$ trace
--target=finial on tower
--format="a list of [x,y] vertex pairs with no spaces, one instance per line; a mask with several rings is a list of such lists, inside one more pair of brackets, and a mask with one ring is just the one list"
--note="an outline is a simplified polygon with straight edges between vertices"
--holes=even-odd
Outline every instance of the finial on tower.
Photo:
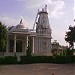
[[75,18],[74,21],[75,23]]
[[47,9],[47,5],[46,5],[42,8],[43,9],[39,11],[38,9],[38,14],[43,13],[47,13],[48,15]]
[[21,18],[20,25],[22,23],[22,19]]
[[38,11],[39,13],[39,8]]
[[42,8],[42,11],[47,12],[47,5],[44,6],[46,7]]
[[45,8],[44,8],[47,13],[47,5],[45,5]]
[[44,8],[42,8],[43,13],[44,12]]

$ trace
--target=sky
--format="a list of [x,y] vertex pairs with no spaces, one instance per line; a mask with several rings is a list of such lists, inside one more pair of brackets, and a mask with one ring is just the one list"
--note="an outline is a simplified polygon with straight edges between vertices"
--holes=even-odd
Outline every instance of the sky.
[[0,21],[4,24],[8,26],[13,26],[11,25],[16,26],[18,23],[19,25],[20,20],[23,19],[23,23],[25,24],[26,28],[28,28],[32,29],[33,27],[33,26],[35,19],[38,9],[40,9],[44,7],[46,4],[48,8],[48,14],[51,30],[52,28],[52,42],[53,40],[57,40],[57,43],[58,41],[60,45],[68,45],[64,39],[65,38],[65,34],[68,30],[68,28],[71,24],[72,26],[74,25],[74,21],[75,15],[74,16],[75,12],[75,0],[0,0]]

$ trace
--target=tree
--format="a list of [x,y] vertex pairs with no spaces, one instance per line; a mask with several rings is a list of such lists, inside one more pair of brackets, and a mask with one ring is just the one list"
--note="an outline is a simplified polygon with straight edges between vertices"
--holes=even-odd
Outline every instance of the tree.
[[67,33],[66,31],[65,40],[66,41],[69,43],[69,49],[67,50],[68,54],[69,55],[73,55],[74,46],[75,38],[75,26],[72,27],[71,24],[69,27],[69,31]]
[[6,49],[7,36],[7,30],[6,26],[3,25],[1,21],[0,24],[0,52],[4,52]]
[[75,36],[75,26],[72,27],[70,24],[69,29],[68,33],[67,31],[66,33],[65,37],[66,35],[65,40],[66,41],[69,43],[69,47],[70,49],[74,49]]

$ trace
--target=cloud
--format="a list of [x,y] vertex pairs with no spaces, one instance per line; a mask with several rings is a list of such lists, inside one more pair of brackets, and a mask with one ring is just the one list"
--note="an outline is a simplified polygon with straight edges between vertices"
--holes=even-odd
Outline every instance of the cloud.
[[16,0],[19,1],[26,1],[24,0]]
[[20,14],[19,16],[16,20],[16,18],[7,17],[9,16],[0,17],[0,21],[8,27],[9,26],[13,26],[11,25],[16,26],[18,23],[19,25],[19,23],[22,18],[23,22],[23,23],[26,27],[27,28],[32,28],[32,27],[28,21],[29,20],[25,20],[27,19],[22,16]]
[[45,5],[48,5],[48,12],[50,13],[50,17],[55,18],[60,18],[64,15],[64,11],[63,10],[65,5],[64,0],[26,0],[28,1],[24,0],[19,0],[17,1],[22,1],[23,3],[23,7],[25,10],[25,7],[30,10],[36,10],[37,9],[38,11],[38,7],[40,9],[41,8]]
[[74,1],[74,9],[73,7],[74,11],[74,20],[75,18],[75,0]]
[[[56,30],[58,31],[54,30],[52,32],[52,41],[57,40],[60,44],[61,45],[65,45],[66,47],[67,44],[64,38],[65,38],[65,31],[63,30]],[[57,34],[61,35],[58,37]]]
[[29,8],[39,8],[44,6],[45,5],[51,5],[52,4],[52,0],[38,0],[34,1],[34,0],[30,2],[30,4]]
[[53,12],[52,10],[50,16],[51,14],[51,17],[59,18],[62,17],[64,13],[63,9],[65,4],[64,1],[62,1],[58,0],[58,1],[53,2],[53,8],[54,6]]
[[23,23],[24,24],[26,28],[30,28],[31,29],[32,28],[32,24],[27,18],[22,16],[23,15],[19,15],[19,18],[22,19]]
[[9,26],[15,25],[17,23],[16,19],[11,18],[7,16],[3,16],[5,17],[0,17],[0,21],[6,25]]

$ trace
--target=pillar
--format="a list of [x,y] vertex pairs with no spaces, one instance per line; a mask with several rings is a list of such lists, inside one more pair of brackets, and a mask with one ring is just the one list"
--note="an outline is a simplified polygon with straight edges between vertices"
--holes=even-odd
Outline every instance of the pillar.
[[27,48],[28,46],[28,35],[27,37]]
[[16,33],[14,36],[14,53],[16,53]]
[[34,53],[34,36],[32,39],[32,44],[33,48],[32,46],[33,50],[32,48],[32,53]]
[[25,40],[23,40],[22,52],[25,53]]
[[25,38],[25,53],[27,49],[27,38]]

